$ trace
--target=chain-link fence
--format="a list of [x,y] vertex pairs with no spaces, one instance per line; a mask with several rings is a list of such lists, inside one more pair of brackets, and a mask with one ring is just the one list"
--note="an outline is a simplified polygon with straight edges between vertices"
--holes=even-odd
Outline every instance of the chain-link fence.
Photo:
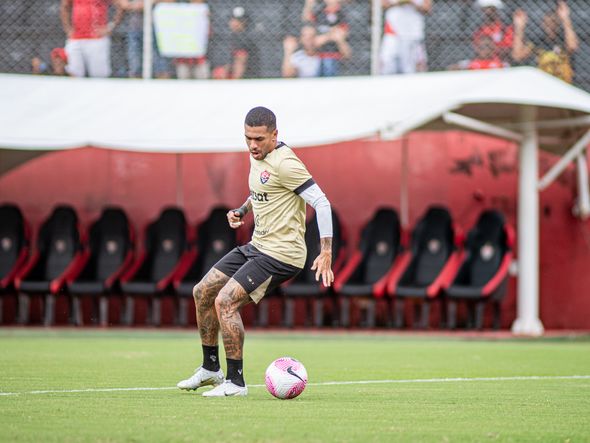
[[[587,0],[504,0],[250,0],[172,1],[158,1],[154,9],[182,3],[201,8],[205,4],[208,30],[200,35],[208,45],[206,53],[192,52],[183,35],[168,43],[181,49],[177,54],[164,48],[166,35],[188,25],[180,23],[179,10],[164,18],[155,13],[153,39],[161,46],[144,44],[144,35],[153,32],[143,22],[143,0],[0,0],[0,72],[19,73],[61,74],[67,61],[66,71],[75,75],[92,75],[92,65],[97,63],[101,49],[86,48],[108,32],[108,70],[95,70],[97,76],[138,77],[147,74],[142,68],[142,60],[147,56],[153,58],[147,75],[165,78],[203,78],[356,75],[411,72],[415,70],[479,69],[523,65],[537,65],[590,91],[590,49],[588,42],[590,10]],[[64,19],[77,44],[66,43]]]

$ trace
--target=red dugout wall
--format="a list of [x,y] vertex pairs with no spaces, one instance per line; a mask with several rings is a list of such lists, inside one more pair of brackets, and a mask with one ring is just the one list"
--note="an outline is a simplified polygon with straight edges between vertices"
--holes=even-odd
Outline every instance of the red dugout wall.
[[[0,202],[15,202],[21,207],[35,230],[57,203],[70,203],[78,209],[83,226],[96,218],[104,205],[119,205],[125,208],[138,231],[165,206],[181,203],[189,221],[193,224],[203,219],[213,206],[221,204],[232,207],[241,204],[247,195],[248,156],[246,152],[217,154],[148,154],[87,148],[51,153],[31,161],[0,177]],[[504,212],[511,223],[515,225],[517,185],[517,153],[514,144],[487,137],[457,132],[412,134],[406,139],[409,155],[409,217],[411,226],[430,204],[442,204],[448,206],[458,224],[466,230],[472,226],[481,210],[492,206]],[[590,328],[590,298],[586,293],[590,283],[590,230],[587,224],[570,215],[575,196],[575,174],[569,169],[559,180],[541,195],[541,318],[546,328]],[[354,244],[360,227],[379,206],[393,206],[399,210],[402,142],[356,141],[303,149],[297,151],[342,218]],[[515,285],[511,284],[503,306],[503,326],[508,328],[516,314]],[[541,171],[546,171],[555,159],[544,152],[541,156]]]

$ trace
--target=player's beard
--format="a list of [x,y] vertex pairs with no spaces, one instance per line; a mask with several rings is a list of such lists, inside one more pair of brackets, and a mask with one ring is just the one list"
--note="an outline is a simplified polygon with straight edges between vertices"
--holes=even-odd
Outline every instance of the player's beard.
[[251,150],[250,152],[252,156],[255,160],[264,160],[264,158],[266,157],[266,153],[265,155],[262,150],[258,150],[254,151]]

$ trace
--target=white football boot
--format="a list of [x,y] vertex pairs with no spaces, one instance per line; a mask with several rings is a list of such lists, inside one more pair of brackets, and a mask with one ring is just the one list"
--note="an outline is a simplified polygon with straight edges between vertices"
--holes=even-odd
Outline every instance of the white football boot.
[[183,390],[195,390],[199,388],[199,387],[212,385],[215,386],[222,384],[224,382],[225,378],[222,370],[214,371],[207,370],[200,366],[195,371],[193,375],[189,378],[185,380],[178,382],[177,387]]
[[230,381],[232,380],[226,380],[225,382],[208,391],[203,392],[203,397],[218,397],[241,396],[245,396],[248,394],[248,390],[246,386],[242,387],[235,384]]

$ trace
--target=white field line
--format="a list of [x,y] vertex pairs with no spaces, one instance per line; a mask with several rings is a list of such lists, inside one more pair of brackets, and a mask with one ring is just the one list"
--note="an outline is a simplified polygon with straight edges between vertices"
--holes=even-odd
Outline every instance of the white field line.
[[[518,376],[496,377],[485,377],[465,378],[461,377],[451,378],[410,379],[361,380],[357,381],[335,381],[327,382],[309,383],[310,386],[327,386],[350,385],[383,384],[401,384],[424,383],[474,382],[503,381],[524,381],[547,380],[590,380],[590,375],[567,375],[565,376]],[[126,387],[121,388],[97,388],[62,390],[40,390],[20,392],[0,392],[0,396],[38,395],[45,394],[84,393],[118,392],[133,391],[151,391],[174,390],[179,389],[176,387]],[[261,384],[249,384],[248,388],[258,388],[266,386]]]

